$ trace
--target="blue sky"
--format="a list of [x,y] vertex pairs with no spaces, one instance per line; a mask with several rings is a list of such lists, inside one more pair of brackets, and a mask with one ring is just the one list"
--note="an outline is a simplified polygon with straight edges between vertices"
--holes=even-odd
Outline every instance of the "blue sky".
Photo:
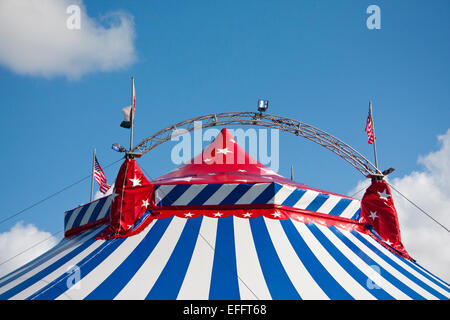
[[[2,180],[0,221],[89,174],[91,169],[92,149],[96,148],[99,161],[104,166],[120,158],[110,147],[113,141],[128,145],[128,131],[119,127],[122,117],[121,109],[130,103],[130,77],[134,74],[136,83],[136,100],[135,141],[139,141],[159,130],[176,122],[203,114],[231,111],[255,111],[257,99],[270,99],[269,112],[299,120],[318,127],[343,140],[373,161],[373,154],[364,131],[369,99],[373,102],[380,168],[396,167],[394,178],[422,169],[417,157],[438,150],[437,136],[445,133],[449,127],[450,75],[450,3],[445,1],[260,1],[84,1],[87,16],[105,28],[109,28],[108,13],[118,12],[134,22],[132,48],[135,58],[133,62],[116,70],[93,70],[77,78],[56,74],[42,75],[16,71],[5,63],[0,64],[1,128],[2,157],[0,161]],[[356,170],[330,152],[308,141],[280,133],[280,173],[289,177],[290,165],[294,165],[296,181],[315,187],[347,195],[363,177]],[[55,232],[63,228],[63,212],[89,200],[90,179],[0,225],[0,232],[6,231],[20,219],[48,232]],[[168,142],[138,161],[154,179],[176,167],[169,161],[172,144]],[[366,8],[373,3],[381,8],[381,30],[368,30]],[[105,170],[109,182],[113,181],[119,168],[119,164]],[[8,50],[4,43],[0,50]]]

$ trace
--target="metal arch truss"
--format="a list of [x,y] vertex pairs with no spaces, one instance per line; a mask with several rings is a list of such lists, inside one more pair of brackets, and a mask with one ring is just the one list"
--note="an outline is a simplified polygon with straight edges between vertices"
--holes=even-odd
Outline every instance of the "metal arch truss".
[[[163,129],[142,141],[133,148],[130,152],[144,154],[155,148],[161,144],[168,141],[173,137],[179,136],[197,129],[217,126],[240,125],[245,125],[260,126],[277,129],[297,135],[319,144],[337,155],[346,161],[366,177],[383,175],[371,162],[350,146],[337,138],[324,131],[302,122],[288,118],[265,113],[249,112],[225,112],[205,115],[185,120]],[[196,123],[201,121],[201,127]]]

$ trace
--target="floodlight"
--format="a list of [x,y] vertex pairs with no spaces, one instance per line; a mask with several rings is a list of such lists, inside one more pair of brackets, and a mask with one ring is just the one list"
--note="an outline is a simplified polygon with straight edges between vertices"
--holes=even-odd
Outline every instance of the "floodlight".
[[269,102],[268,100],[264,100],[260,99],[259,101],[258,99],[258,111],[261,112],[265,112],[267,110]]
[[117,152],[124,152],[126,151],[125,147],[122,146],[117,143],[115,143],[112,145],[112,149]]

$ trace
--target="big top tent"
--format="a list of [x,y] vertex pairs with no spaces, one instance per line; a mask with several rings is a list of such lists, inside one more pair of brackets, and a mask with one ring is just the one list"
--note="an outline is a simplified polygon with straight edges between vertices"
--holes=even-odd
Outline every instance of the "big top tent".
[[65,237],[58,245],[38,258],[0,279],[0,299],[52,300],[57,299],[182,299],[232,300],[237,299],[360,299],[367,300],[450,299],[450,286],[415,262],[402,245],[395,209],[388,185],[382,180],[374,180],[362,200],[312,188],[280,176],[251,157],[238,144],[225,128],[207,148],[188,163],[161,177],[150,181],[145,177],[134,159],[125,159],[117,177],[113,194],[65,212],[64,220]]

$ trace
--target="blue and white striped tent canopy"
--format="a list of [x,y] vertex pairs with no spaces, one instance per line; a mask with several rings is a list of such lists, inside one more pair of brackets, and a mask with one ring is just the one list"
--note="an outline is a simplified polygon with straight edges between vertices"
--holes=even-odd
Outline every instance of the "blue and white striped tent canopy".
[[175,216],[163,219],[156,219],[141,233],[132,237],[107,240],[95,240],[95,236],[102,227],[85,232],[73,238],[64,239],[50,251],[0,280],[0,299],[7,299],[448,299],[450,295],[450,286],[417,264],[394,254],[369,236],[355,231],[347,231],[334,226],[328,227],[315,223],[303,223],[291,219],[279,220],[262,217],[248,219],[232,216],[221,218],[202,216],[194,218],[182,218]]
[[[28,264],[0,279],[0,299],[219,299],[223,300],[244,299],[450,299],[450,285],[415,263],[396,254],[373,236],[349,225],[358,223],[360,204],[357,200],[296,185],[288,185],[279,180],[272,182],[238,181],[234,180],[227,183],[175,183],[166,181],[155,186],[155,202],[167,211],[153,219],[143,231],[133,236],[97,241],[96,236],[105,228],[110,211],[112,195],[66,212],[64,221],[67,235],[72,229],[79,232],[66,237],[52,249]],[[285,214],[290,209],[299,211],[295,217]],[[216,206],[227,209],[210,210]],[[256,210],[241,210],[247,206]],[[232,211],[235,205],[242,209]],[[327,215],[334,223],[327,222]],[[190,205],[196,209],[188,211]]]

